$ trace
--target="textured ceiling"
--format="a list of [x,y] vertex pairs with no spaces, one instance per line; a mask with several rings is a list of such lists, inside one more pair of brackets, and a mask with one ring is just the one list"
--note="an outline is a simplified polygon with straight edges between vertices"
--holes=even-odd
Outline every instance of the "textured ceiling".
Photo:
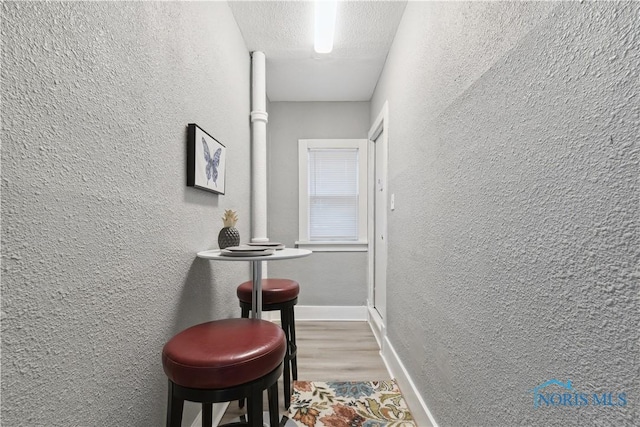
[[371,97],[406,5],[406,1],[339,1],[333,52],[323,55],[315,53],[313,47],[313,19],[314,3],[310,1],[230,1],[229,5],[250,51],[263,51],[267,59],[267,95],[271,101],[368,101]]

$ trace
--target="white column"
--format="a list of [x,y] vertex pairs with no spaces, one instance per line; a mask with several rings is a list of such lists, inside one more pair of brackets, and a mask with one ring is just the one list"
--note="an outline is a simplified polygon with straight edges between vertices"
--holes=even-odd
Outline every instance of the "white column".
[[252,131],[252,179],[251,198],[252,220],[252,242],[269,242],[267,235],[267,170],[266,125],[268,121],[268,114],[266,110],[266,73],[265,56],[263,52],[256,51],[252,53],[252,109],[251,113]]

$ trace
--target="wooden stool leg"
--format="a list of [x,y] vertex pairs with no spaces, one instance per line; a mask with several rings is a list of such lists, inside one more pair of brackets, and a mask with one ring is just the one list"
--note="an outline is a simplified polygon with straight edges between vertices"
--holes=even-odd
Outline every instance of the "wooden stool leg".
[[248,399],[247,409],[248,423],[250,427],[263,427],[262,408],[262,399],[263,391],[258,388],[254,388],[251,393]]
[[287,343],[287,348],[284,361],[283,372],[283,382],[284,402],[284,406],[288,409],[290,405],[291,387],[291,366],[290,343],[290,316],[288,310],[282,309],[280,311],[282,328],[284,330]]
[[297,361],[297,349],[295,327],[295,309],[293,305],[290,309],[290,320],[289,324],[290,328],[290,337],[291,348],[287,350],[290,352],[291,359],[291,367],[293,380],[298,380]]
[[[250,310],[247,308],[245,308],[241,303],[241,317],[244,318],[249,318],[249,314]],[[240,409],[244,408],[245,403],[245,399],[241,399],[238,401],[238,405]]]
[[268,388],[269,413],[270,423],[271,427],[279,427],[279,413],[278,390],[278,383],[277,381]]
[[183,412],[183,407],[184,401],[174,396],[174,391],[173,382],[169,380],[168,384],[168,399],[167,410],[166,427],[181,427],[182,416]]
[[213,422],[212,415],[212,403],[202,403],[202,427],[211,427]]

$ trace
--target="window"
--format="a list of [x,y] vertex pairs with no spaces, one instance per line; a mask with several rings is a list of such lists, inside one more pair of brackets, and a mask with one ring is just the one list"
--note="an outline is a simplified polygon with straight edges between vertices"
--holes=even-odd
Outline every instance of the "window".
[[313,140],[299,140],[299,241],[295,243],[299,246],[317,251],[367,251],[367,139]]

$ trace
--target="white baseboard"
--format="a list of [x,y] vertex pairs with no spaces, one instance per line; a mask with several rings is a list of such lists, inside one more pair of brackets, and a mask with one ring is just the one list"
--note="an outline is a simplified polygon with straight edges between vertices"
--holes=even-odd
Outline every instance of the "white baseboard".
[[[313,306],[295,305],[295,321],[368,321],[366,306]],[[277,322],[280,320],[280,311],[262,311],[262,319]]]
[[[222,419],[227,409],[229,402],[221,402],[219,403],[213,403],[213,411],[212,409],[213,417],[213,421],[212,426],[218,426]],[[202,423],[202,411],[200,411],[193,422],[191,427],[201,427]]]
[[396,379],[405,399],[418,426],[429,426],[438,427],[436,422],[410,376],[387,337],[384,335],[381,355],[386,366],[391,376]]
[[386,334],[385,326],[383,320],[380,316],[376,309],[369,305],[367,308],[367,320],[370,326],[376,340],[379,348],[382,348],[383,342],[383,338]]
[[309,321],[313,320],[332,321],[367,321],[367,310],[366,306],[313,306],[295,305],[295,321]]

